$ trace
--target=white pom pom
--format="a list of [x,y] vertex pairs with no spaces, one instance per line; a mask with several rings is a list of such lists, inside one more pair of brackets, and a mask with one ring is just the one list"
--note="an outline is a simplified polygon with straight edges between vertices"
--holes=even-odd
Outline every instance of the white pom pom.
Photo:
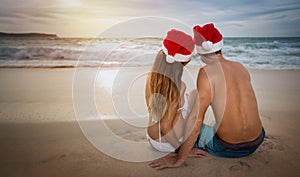
[[202,48],[207,51],[210,51],[213,47],[213,43],[210,41],[204,41],[202,44]]
[[166,61],[169,63],[174,63],[175,61],[175,59],[171,56],[167,55],[166,57]]

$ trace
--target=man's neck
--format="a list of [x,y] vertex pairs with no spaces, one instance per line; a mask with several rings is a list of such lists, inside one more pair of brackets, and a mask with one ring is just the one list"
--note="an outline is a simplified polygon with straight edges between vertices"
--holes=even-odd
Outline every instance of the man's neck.
[[213,55],[211,56],[206,58],[202,58],[202,59],[205,64],[209,64],[212,63],[225,61],[225,58],[220,54],[215,54],[217,55]]

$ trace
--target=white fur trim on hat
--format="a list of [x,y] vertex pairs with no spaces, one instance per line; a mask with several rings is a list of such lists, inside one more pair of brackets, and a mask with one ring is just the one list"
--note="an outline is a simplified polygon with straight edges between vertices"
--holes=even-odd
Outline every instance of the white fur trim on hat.
[[168,63],[172,63],[176,61],[179,62],[186,62],[190,60],[191,60],[192,56],[192,54],[189,55],[185,55],[177,53],[173,56],[175,57],[168,55],[168,51],[164,46],[164,44],[162,48],[163,51],[166,55],[166,60]]
[[215,52],[221,50],[223,46],[223,40],[220,41],[214,44],[210,41],[204,41],[201,46],[196,45],[196,47],[197,53],[202,54],[206,54]]
[[169,63],[174,63],[175,61],[174,57],[170,56],[166,54],[166,61]]

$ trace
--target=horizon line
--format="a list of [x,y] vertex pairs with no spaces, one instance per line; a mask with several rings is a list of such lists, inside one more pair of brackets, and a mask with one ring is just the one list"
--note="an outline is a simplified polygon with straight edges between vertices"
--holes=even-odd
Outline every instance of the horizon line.
[[[61,36],[55,33],[39,32],[8,32],[0,31],[0,34],[8,35],[7,37],[9,37],[9,35],[25,35],[24,37],[26,37],[26,35],[33,35],[31,34],[40,35],[45,35],[45,37],[49,36],[50,35],[54,35],[58,38],[130,38],[135,36],[114,37],[110,37],[112,36],[105,37],[89,36]],[[224,38],[300,38],[300,34],[299,36],[225,36],[223,35]],[[149,37],[151,36],[146,36]]]

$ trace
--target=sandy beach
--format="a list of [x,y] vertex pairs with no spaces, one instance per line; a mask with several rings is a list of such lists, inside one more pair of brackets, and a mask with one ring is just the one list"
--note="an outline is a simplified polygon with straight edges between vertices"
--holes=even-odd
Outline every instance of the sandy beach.
[[[298,149],[300,145],[300,131],[299,127],[300,123],[300,93],[300,71],[249,70],[252,77],[252,81],[257,98],[261,117],[267,136],[261,147],[253,154],[247,157],[234,159],[228,159],[209,156],[199,159],[187,159],[183,167],[175,169],[169,169],[158,171],[148,167],[148,162],[128,162],[115,159],[100,151],[90,143],[81,130],[75,116],[72,97],[72,88],[74,68],[57,69],[35,68],[1,68],[0,73],[0,153],[1,157],[0,164],[0,172],[1,176],[93,176],[206,176],[285,176],[298,176],[300,172],[299,164],[300,160]],[[135,129],[129,126],[124,126],[122,121],[114,119],[105,121],[108,127],[116,134],[123,138],[135,141],[146,141],[145,130],[141,128]],[[112,110],[108,98],[101,97],[107,101],[106,105],[100,103],[100,113],[107,116]],[[191,67],[192,74],[197,75],[197,68]],[[105,96],[106,92],[99,87],[99,94]],[[132,67],[128,69],[128,73],[139,69]],[[108,71],[119,71],[115,68],[107,68]],[[143,153],[141,149],[136,149],[136,154]],[[139,99],[133,99],[138,104]],[[143,88],[142,82],[138,85]],[[141,69],[147,72],[146,68]]]

